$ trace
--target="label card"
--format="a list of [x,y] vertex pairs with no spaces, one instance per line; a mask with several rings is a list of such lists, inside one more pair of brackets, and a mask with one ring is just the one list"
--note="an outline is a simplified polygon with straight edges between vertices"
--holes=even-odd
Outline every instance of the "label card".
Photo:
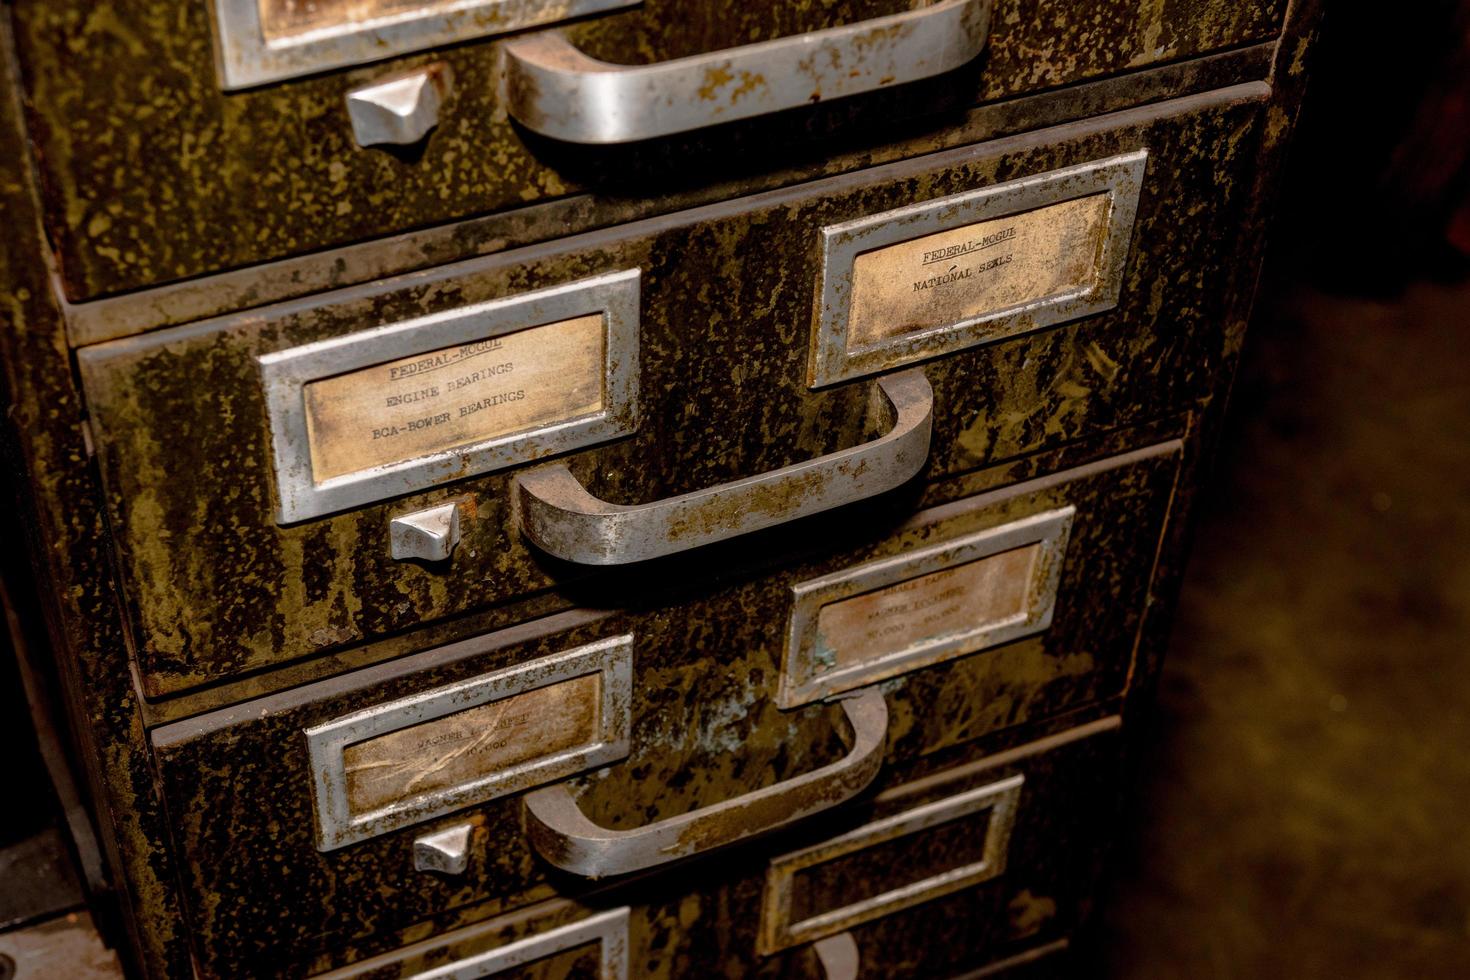
[[604,317],[595,314],[397,360],[305,385],[304,392],[313,477],[318,484],[351,473],[448,450],[599,411],[603,407]]
[[1097,194],[1000,219],[972,224],[859,255],[854,262],[852,298],[848,340],[852,347],[865,347],[889,338],[968,321],[995,311],[1011,309],[1051,297],[1085,291],[1095,286],[1111,209],[1110,196]]
[[258,356],[274,453],[279,523],[292,523],[625,436],[637,427],[639,272],[631,270],[450,310]]
[[[1040,544],[1036,543],[983,558],[822,606],[817,618],[817,649],[829,654],[833,667],[842,668],[867,661],[885,659],[933,636],[966,633],[974,638],[978,630],[990,631],[1025,618],[1030,605]],[[955,655],[969,651],[956,648]]]
[[553,755],[596,741],[599,726],[601,675],[590,674],[509,697],[345,747],[343,758],[349,804],[354,813],[369,811],[400,800],[444,790],[547,755]]
[[316,32],[340,29],[373,22],[424,16],[446,11],[457,5],[463,6],[463,0],[314,0],[308,3],[297,0],[257,0],[262,31],[266,42],[277,42],[283,39]]
[[326,851],[622,759],[627,755],[631,716],[632,635],[621,635],[509,668],[373,706],[305,730],[317,820],[317,847]]
[[1148,154],[1139,152],[885,212],[823,229],[823,265],[808,378],[811,387],[821,387],[1110,309],[1118,300]]
[[777,701],[782,708],[792,708],[1046,630],[1051,622],[1061,570],[1075,509],[1066,507],[893,557],[877,560],[795,586]]

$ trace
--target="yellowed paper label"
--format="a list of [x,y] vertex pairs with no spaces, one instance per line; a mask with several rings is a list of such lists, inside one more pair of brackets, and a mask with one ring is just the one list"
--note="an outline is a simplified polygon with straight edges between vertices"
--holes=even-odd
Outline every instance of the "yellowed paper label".
[[963,322],[1037,301],[1085,290],[1096,284],[1111,211],[1110,194],[1100,193],[1018,214],[945,231],[861,254],[855,259],[847,345],[851,348],[866,346],[888,338]]
[[[826,605],[819,611],[817,623],[818,662],[830,670],[874,661],[902,651],[922,641],[962,632],[978,634],[1027,616],[1042,544],[1036,543],[985,557]],[[961,647],[953,653],[958,655],[975,650]]]
[[343,754],[349,805],[354,812],[370,811],[417,795],[450,789],[520,764],[597,742],[601,726],[601,674],[590,674],[488,703],[345,747]]
[[304,393],[313,477],[317,483],[377,466],[401,462],[593,413],[603,408],[605,338],[602,314],[594,314],[397,360],[306,384]]
[[259,5],[262,33],[268,42],[313,31],[350,26],[384,19],[413,15],[423,16],[451,10],[462,5],[461,0],[255,0]]

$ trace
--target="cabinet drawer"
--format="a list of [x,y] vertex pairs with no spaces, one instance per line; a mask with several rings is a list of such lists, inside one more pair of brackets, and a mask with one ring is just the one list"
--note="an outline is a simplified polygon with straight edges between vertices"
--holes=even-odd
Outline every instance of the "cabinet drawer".
[[567,902],[553,901],[446,933],[393,952],[364,960],[346,968],[316,975],[318,980],[471,980],[487,977],[547,980],[554,978],[586,978],[590,980],[632,980],[636,975],[630,967],[630,927],[636,911],[625,906],[602,909],[581,909]]
[[[768,857],[763,878],[746,874],[727,888],[720,924],[711,916],[692,928],[687,954],[704,959],[703,950],[740,950],[749,958],[740,975],[773,978],[911,978],[1034,975],[1025,971],[1054,965],[1092,900],[1104,851],[1116,820],[1122,748],[1118,718],[1111,717],[968,764],[890,788],[827,823],[824,836]],[[711,959],[672,975],[712,975],[722,965]],[[698,935],[702,926],[715,935]]]
[[[995,733],[1108,699],[1124,690],[1180,457],[1172,443],[925,511],[879,540],[800,561],[778,573],[651,594],[620,613],[570,612],[155,729],[152,738],[183,864],[185,900],[206,976],[251,974],[269,963],[306,960],[368,931],[389,931],[481,901],[523,904],[553,893],[582,894],[596,879],[652,870],[825,812],[860,793],[882,766],[903,768]],[[811,687],[812,664],[803,652],[802,608],[815,604],[817,634],[836,669]],[[918,621],[899,641],[882,624]],[[837,705],[811,700],[834,691],[847,697]],[[845,596],[829,591],[834,579],[858,591]]]
[[[1144,124],[1095,123],[953,152],[263,310],[88,347],[79,355],[146,695],[156,697],[540,595],[600,604],[594,564],[627,562],[884,491],[920,468],[933,480],[1190,409],[1209,392],[1221,334],[1261,104],[1254,89],[1159,105]],[[447,561],[395,560],[393,520],[456,504],[459,545]],[[465,351],[478,356],[474,369],[443,369]]]
[[890,778],[884,791],[736,860],[716,862],[707,872],[606,889],[583,908],[559,900],[443,934],[321,975],[320,980],[398,980],[413,976],[521,976],[516,968],[616,980],[631,976],[668,980],[699,976],[737,976],[787,980],[1052,976],[1091,897],[1117,805],[1120,746],[1118,717],[1111,716],[909,782]]
[[[1141,5],[1132,0],[1104,0],[1080,16],[1067,0],[993,0],[946,0],[972,9],[946,12],[893,0],[793,4],[770,0],[735,5],[621,0],[511,0],[290,4],[280,0],[112,0],[100,3],[19,3],[14,14],[33,137],[68,296],[83,299],[557,198],[588,188],[611,191],[599,208],[614,216],[616,199],[656,185],[595,177],[608,155],[604,147],[562,146],[533,130],[556,132],[556,119],[654,119],[664,99],[643,107],[606,72],[530,80],[517,89],[505,66],[515,59],[566,64],[577,55],[544,51],[548,43],[631,68],[885,18],[837,46],[842,71],[799,75],[801,51],[764,55],[743,71],[735,56],[714,60],[694,79],[675,77],[670,101],[687,101],[689,112],[716,123],[757,104],[776,106],[894,84],[960,63],[989,38],[982,61],[876,103],[847,130],[859,134],[941,107],[1001,99],[1264,41],[1279,31],[1286,0],[1198,0]],[[787,120],[776,131],[757,121],[744,139],[726,140],[723,154],[699,153],[699,134],[644,156],[634,172],[691,186],[690,168],[715,174],[733,158],[752,168],[777,169],[797,154],[769,150],[801,139],[803,127]],[[437,124],[425,143],[390,150],[357,142],[347,96],[398,79],[414,88],[402,98],[435,99]]]

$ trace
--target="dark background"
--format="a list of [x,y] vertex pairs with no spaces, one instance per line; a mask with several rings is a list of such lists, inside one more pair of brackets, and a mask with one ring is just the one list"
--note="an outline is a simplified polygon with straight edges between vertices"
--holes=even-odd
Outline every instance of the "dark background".
[[1470,280],[1470,179],[1470,2],[1370,3],[1330,2],[1221,451],[1206,493],[1145,757],[1141,760],[1087,972],[1111,978],[1288,979],[1470,977]]

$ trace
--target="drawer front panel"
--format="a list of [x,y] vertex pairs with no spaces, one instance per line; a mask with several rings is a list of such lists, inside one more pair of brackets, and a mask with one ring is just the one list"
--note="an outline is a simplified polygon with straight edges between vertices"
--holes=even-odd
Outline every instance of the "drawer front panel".
[[[1102,852],[1113,829],[1120,789],[1120,730],[1114,717],[882,793],[871,804],[869,821],[839,835],[772,858],[761,889],[746,881],[732,888],[731,919],[743,925],[732,944],[831,938],[847,932],[856,948],[857,978],[956,978],[1002,964],[1025,965],[1040,953],[1059,953],[1078,924],[1097,880]],[[781,899],[797,899],[785,875],[794,864],[816,873],[839,851],[850,872],[812,875],[798,904],[806,910],[808,927],[793,935],[788,927],[802,924],[771,912]],[[789,945],[779,956],[754,961],[750,976],[826,976],[812,946]],[[755,910],[745,903],[758,895],[766,913],[755,937],[746,925]],[[916,829],[915,824],[958,811],[964,815]],[[885,902],[852,899],[872,893]],[[868,844],[868,867],[863,862],[862,844]],[[907,833],[892,838],[895,825]],[[876,859],[881,849],[891,860]]]
[[[726,975],[777,980],[856,980],[1055,976],[1094,887],[1119,797],[1121,738],[1116,715],[906,782],[902,768],[888,775],[882,793],[815,826],[714,864],[699,875],[609,888],[581,911],[558,901],[457,930],[323,974],[321,980],[405,980],[430,966],[447,971],[462,969],[496,947],[515,955],[530,942],[551,950],[569,929],[602,930],[616,940],[624,922],[628,958],[638,977],[655,980]],[[763,951],[771,933],[770,908],[785,896],[787,912],[798,906],[842,911],[862,906],[856,923],[833,922],[812,942]],[[545,957],[525,977],[561,977],[563,952]],[[602,945],[583,946],[577,976],[601,977],[595,958]],[[867,899],[907,892],[917,901],[885,913]],[[798,865],[812,877],[792,890],[788,872]],[[1009,806],[998,834],[996,799]]]
[[501,980],[631,980],[635,976],[630,967],[630,932],[639,911],[620,906],[599,911],[580,909],[568,903],[553,901],[444,934],[392,953],[381,955],[317,976],[318,980],[475,980],[486,977]]
[[[209,9],[269,11],[281,5],[238,0],[110,0],[104,4],[21,3],[15,16],[37,154],[69,296],[83,298],[250,264],[567,195],[597,182],[589,161],[605,151],[552,146],[513,121],[504,94],[502,32],[625,6],[618,0],[585,0],[556,4],[487,0],[482,9],[460,9],[460,28],[413,33],[434,18],[411,18],[390,28],[411,40],[385,37],[383,23],[356,21],[371,42],[353,49],[354,30],[326,57],[311,53],[342,39],[329,30],[300,35],[301,24],[283,23],[273,44],[224,17],[231,38],[217,46],[230,57],[252,49],[285,57],[310,76],[222,90]],[[1141,6],[1134,0],[1104,0],[1079,17],[1069,0],[994,0],[986,53],[974,67],[877,104],[869,124],[912,116],[934,106],[997,100],[1263,41],[1279,31],[1286,0],[1174,0]],[[649,0],[633,8],[586,18],[566,29],[566,37],[587,56],[621,64],[651,63],[892,15],[911,8],[898,0],[860,0],[798,4],[764,0],[732,6]],[[403,154],[357,145],[346,100],[348,92],[431,67],[450,83],[426,146]],[[698,139],[676,139],[674,147],[641,154],[639,169],[688,184],[690,168],[712,172],[723,164],[719,156],[698,153]],[[755,124],[734,158],[770,155],[769,144],[799,139],[803,127],[785,123],[773,142],[770,128]],[[360,61],[465,38],[467,42],[358,67]],[[406,5],[384,0],[356,8],[403,13]]]
[[[789,624],[802,582],[1072,509],[1050,625],[1027,635],[953,647],[944,655],[884,668],[885,679],[861,695],[882,705],[879,740],[884,770],[904,768],[1000,731],[1111,698],[1124,689],[1178,464],[1177,444],[1167,444],[923,512],[881,540],[802,561],[774,575],[647,596],[625,612],[564,614],[154,730],[154,743],[186,865],[185,888],[200,958],[211,975],[238,975],[267,963],[312,958],[369,930],[395,930],[479,901],[522,903],[555,889],[578,895],[593,885],[574,874],[553,873],[544,857],[566,868],[565,856],[522,831],[535,814],[528,798],[563,786],[592,834],[635,834],[815,778],[858,753],[860,712],[830,704],[778,705]],[[626,742],[616,739],[617,698],[601,714],[613,732],[602,754],[567,758],[563,727],[587,741],[585,711],[574,703],[552,720],[518,723],[514,697],[565,681],[567,674],[603,668],[602,684],[617,684],[616,654],[631,645],[629,718]],[[393,816],[346,825],[349,834],[323,839],[334,825],[321,788],[320,742],[336,732],[339,758],[387,768],[390,790],[374,789],[370,805]],[[464,717],[450,712],[403,718],[411,705],[441,705],[447,693],[486,687],[509,697],[503,712],[475,744],[437,720]],[[685,840],[658,860],[700,853],[776,825],[751,806],[707,842]],[[439,869],[458,845],[464,871],[414,870],[422,850],[435,846]],[[809,811],[824,825],[844,804],[833,797]],[[383,730],[345,730],[379,716],[396,719]],[[444,786],[473,788],[442,805]],[[463,844],[434,845],[458,829]],[[489,695],[454,705],[476,711]],[[485,743],[467,774],[462,760]],[[557,667],[581,655],[592,666]],[[541,749],[527,765],[527,739]],[[536,689],[506,678],[536,677]],[[452,783],[437,775],[452,765]]]
[[[571,446],[513,434],[488,457],[453,448],[464,467],[422,471],[446,482],[431,488],[282,524],[284,475],[261,363],[389,327],[637,270],[641,287],[636,373],[616,359],[608,364],[637,394],[623,420],[637,419],[633,435],[562,456],[572,481],[603,501],[613,523],[617,504],[643,504],[733,483],[872,444],[886,432],[879,387],[922,369],[929,451],[927,476],[936,479],[1187,409],[1210,389],[1235,245],[1227,229],[1238,227],[1259,111],[1258,93],[1239,92],[1160,106],[1147,124],[1066,130],[959,151],[802,188],[409,277],[405,280],[86,348],[81,360],[146,692],[158,697],[552,590],[566,594],[590,574],[586,567],[550,561],[520,532],[511,499],[528,463]],[[887,352],[904,371],[814,388],[809,372],[822,321],[823,230],[926,202],[960,200],[980,188],[1067,187],[1054,177],[1100,161],[1145,169],[1125,250],[1119,230],[1108,247],[1123,251],[1112,309],[1042,328],[1012,306],[1000,339],[953,334],[942,321],[937,346]],[[456,501],[458,546],[449,560],[428,564],[394,559],[389,540],[391,521]],[[443,411],[403,407],[407,421],[465,410],[458,402]],[[1010,254],[1023,246],[1005,238],[973,255]],[[746,516],[761,510],[752,495],[736,509]],[[445,345],[427,337],[416,350],[435,352]],[[809,497],[805,492],[777,499],[778,508]],[[379,482],[368,494],[407,491]],[[1100,193],[1093,182],[1074,192]]]

